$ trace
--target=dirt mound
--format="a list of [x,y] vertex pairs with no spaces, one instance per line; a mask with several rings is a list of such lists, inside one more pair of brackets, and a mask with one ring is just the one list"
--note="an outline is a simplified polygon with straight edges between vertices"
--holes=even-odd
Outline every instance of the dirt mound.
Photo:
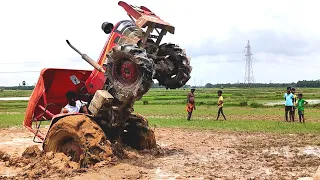
[[[15,174],[6,178],[11,179],[22,178],[44,178],[56,173],[59,172],[60,176],[66,177],[72,175],[74,171],[79,169],[78,163],[70,161],[70,159],[65,154],[61,153],[51,153],[53,152],[44,153],[36,146],[31,146],[26,149],[23,153],[21,157],[12,158],[5,153],[0,151],[0,161],[4,162],[5,166],[8,168],[19,169],[20,171]],[[0,178],[5,178],[5,177],[0,176]]]
[[[28,147],[23,153],[21,157],[12,157],[6,153],[0,150],[0,170],[1,168],[1,161],[5,168],[11,170],[15,173],[4,176],[0,175],[0,179],[5,178],[11,179],[24,178],[53,178],[70,177],[75,176],[87,171],[87,169],[81,168],[79,164],[71,160],[71,158],[62,153],[45,152],[41,151],[37,145]],[[91,166],[93,169],[101,167],[109,166],[113,166],[119,163],[125,159],[138,159],[148,154],[152,156],[160,156],[166,154],[166,151],[159,147],[151,150],[146,150],[138,151],[120,143],[112,143],[113,156],[103,161],[101,161]]]
[[6,152],[0,151],[0,161],[4,161],[4,162],[9,160],[10,158],[10,154],[9,156]]
[[31,146],[26,149],[22,154],[22,157],[27,158],[36,157],[40,155],[41,153],[41,151],[37,145],[33,145],[35,146]]

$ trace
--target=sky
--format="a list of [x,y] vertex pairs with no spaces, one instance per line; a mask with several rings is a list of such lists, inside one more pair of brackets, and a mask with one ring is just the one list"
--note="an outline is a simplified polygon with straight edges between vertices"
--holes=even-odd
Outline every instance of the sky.
[[[187,84],[192,85],[204,85],[208,83],[235,83],[244,81],[245,67],[245,47],[249,39],[251,46],[254,80],[261,83],[294,82],[301,80],[315,80],[320,79],[320,26],[318,22],[320,1],[270,0],[241,0],[208,1],[156,0],[127,0],[129,4],[146,6],[165,21],[175,26],[175,35],[168,34],[162,42],[170,42],[180,45],[191,59],[192,70],[190,79]],[[53,1],[31,0],[12,0],[10,1],[0,1],[0,68],[0,86],[15,86],[24,81],[29,85],[33,85],[37,82],[41,68],[56,68],[93,70],[94,69],[66,44],[66,38],[82,52],[97,60],[108,37],[101,29],[101,24],[106,21],[116,24],[118,21],[129,19],[124,10],[113,0],[94,1],[74,0],[57,0]]]

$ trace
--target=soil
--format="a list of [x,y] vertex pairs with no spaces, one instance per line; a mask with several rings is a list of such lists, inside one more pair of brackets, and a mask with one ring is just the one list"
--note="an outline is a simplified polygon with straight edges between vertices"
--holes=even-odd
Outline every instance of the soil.
[[196,130],[172,128],[159,128],[155,129],[155,134],[157,139],[158,147],[152,150],[137,151],[130,148],[119,145],[113,147],[113,151],[117,151],[118,158],[114,158],[109,162],[101,162],[92,167],[84,169],[78,168],[77,164],[69,160],[64,154],[41,153],[41,144],[36,144],[32,142],[33,135],[23,128],[10,128],[8,129],[0,129],[0,179],[20,179],[25,178],[30,179],[34,178],[51,179],[63,178],[66,179],[108,179],[296,179],[313,175],[320,164],[320,137],[312,134],[283,134],[224,132],[209,130]]

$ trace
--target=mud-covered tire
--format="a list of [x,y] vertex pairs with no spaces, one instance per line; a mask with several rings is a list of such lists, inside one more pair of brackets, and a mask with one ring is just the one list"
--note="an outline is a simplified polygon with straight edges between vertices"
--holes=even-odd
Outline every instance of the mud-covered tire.
[[138,46],[130,44],[126,44],[124,45],[116,46],[107,55],[108,59],[106,65],[108,70],[106,73],[107,78],[109,81],[109,85],[112,89],[111,92],[119,101],[124,102],[131,99],[136,100],[141,99],[142,95],[146,93],[150,88],[152,84],[152,79],[154,71],[154,65],[153,60],[148,58],[145,50],[138,47]]
[[154,78],[158,80],[160,86],[161,85],[171,89],[179,88],[185,85],[190,78],[191,77],[190,75],[192,68],[190,65],[190,61],[188,57],[186,55],[185,51],[178,46],[179,45],[168,43],[169,44],[166,43],[159,46],[159,50],[157,54],[158,57],[165,57],[167,58],[159,59],[155,62],[155,66],[156,70]]
[[51,127],[48,133],[44,142],[44,152],[61,152],[65,154],[69,157],[71,157],[71,160],[79,163],[80,167],[86,167],[89,165],[93,165],[98,162],[109,159],[112,155],[111,144],[106,138],[105,134],[99,126],[86,115],[70,115],[62,118]]
[[143,116],[139,115],[131,114],[125,125],[125,131],[122,136],[122,142],[127,145],[135,149],[141,150],[146,149],[152,149],[156,147],[156,141],[154,132],[148,126],[148,122]]

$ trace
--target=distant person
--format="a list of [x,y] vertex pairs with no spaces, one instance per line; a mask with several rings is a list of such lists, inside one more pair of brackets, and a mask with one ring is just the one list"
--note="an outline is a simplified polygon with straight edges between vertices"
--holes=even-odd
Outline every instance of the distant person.
[[292,118],[294,122],[295,116],[295,110],[297,105],[296,101],[297,103],[297,95],[295,93],[295,88],[291,88],[291,92],[293,95],[293,107]]
[[287,87],[287,93],[284,94],[285,104],[285,119],[288,123],[289,122],[288,117],[288,112],[289,114],[290,121],[294,121],[293,116],[293,94],[291,92],[291,87]]
[[298,108],[299,121],[301,124],[301,119],[303,123],[305,123],[304,112],[304,105],[309,103],[303,99],[301,98],[303,98],[303,94],[298,94],[298,98],[297,102]]
[[68,104],[63,108],[61,112],[64,113],[77,113],[81,112],[87,114],[88,114],[88,110],[86,106],[87,104],[88,103],[83,101],[77,100],[76,99],[77,95],[76,92],[72,91],[68,91],[65,96],[66,96],[67,100],[68,100]]
[[187,120],[190,120],[192,115],[193,110],[196,110],[195,103],[195,98],[194,91],[195,93],[195,88],[191,88],[191,92],[188,93],[187,98],[187,107],[186,109],[188,114],[187,116]]
[[216,120],[218,120],[220,116],[220,112],[221,113],[225,121],[226,119],[226,118],[223,111],[223,106],[224,102],[222,94],[222,91],[220,90],[218,90],[218,95],[219,97],[218,102],[217,106],[218,104],[218,114]]

